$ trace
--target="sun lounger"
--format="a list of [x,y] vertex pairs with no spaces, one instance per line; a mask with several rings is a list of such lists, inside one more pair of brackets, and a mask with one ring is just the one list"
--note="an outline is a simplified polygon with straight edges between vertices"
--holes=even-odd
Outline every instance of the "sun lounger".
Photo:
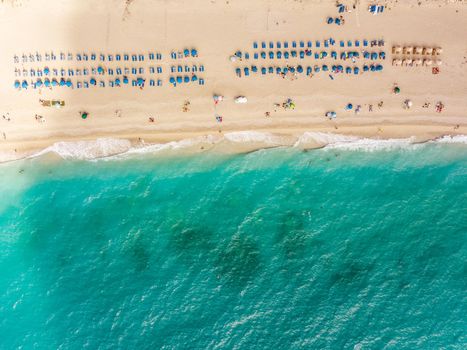
[[304,41],[300,41],[299,44],[300,48],[304,48],[305,46],[305,45]]
[[77,54],[76,56],[76,60],[79,61],[83,60],[82,59],[81,54]]
[[292,48],[296,48],[297,46],[297,45],[296,41],[292,41]]
[[180,64],[178,67],[177,65],[177,72],[183,72],[183,68]]
[[315,43],[315,47],[319,48],[321,45],[320,41],[316,41]]
[[321,71],[321,68],[319,66],[315,65],[314,68],[315,73],[317,73]]
[[241,69],[240,68],[236,68],[236,70],[235,71],[237,76],[240,77],[241,77]]
[[110,75],[113,75],[114,73],[113,69],[112,68],[108,68],[107,72],[109,76]]
[[53,69],[53,74],[54,76],[58,76],[58,69]]
[[88,69],[86,68],[84,68],[83,71],[83,75],[87,76],[89,73]]
[[322,65],[322,70],[324,71],[328,71],[329,69],[327,65]]
[[188,76],[184,76],[184,83],[189,83],[190,81],[190,77]]
[[259,58],[258,53],[254,53],[254,59],[258,59]]
[[35,76],[35,70],[34,69],[30,69],[30,75],[31,77]]
[[108,57],[108,61],[113,61],[113,55],[109,54]]
[[104,81],[100,81],[99,84],[99,86],[104,88],[105,86],[105,82]]
[[199,67],[199,71],[202,72],[204,72],[204,65],[200,65]]
[[338,12],[338,13],[342,13],[345,12],[345,6],[342,4],[337,4]]
[[352,72],[352,68],[350,67],[346,67],[345,72],[347,74],[351,74]]
[[252,67],[251,65],[251,70],[253,73],[257,73],[258,69],[257,70],[257,66],[253,65]]
[[137,73],[137,68],[133,67],[131,70],[132,74],[136,75]]
[[162,54],[158,53],[156,55],[156,59],[158,60],[162,60]]
[[85,81],[83,83],[84,88],[89,88],[89,83]]
[[384,60],[386,57],[386,56],[385,52],[381,51],[379,54],[379,58]]
[[66,58],[65,54],[62,52],[60,54],[60,60],[65,60]]
[[286,41],[284,41],[284,48],[288,48],[288,42]]
[[159,79],[157,81],[157,86],[162,86],[162,81],[163,80]]
[[260,54],[262,59],[266,59],[266,54],[263,50]]
[[269,51],[269,59],[274,59],[274,52],[273,51]]
[[96,59],[96,54],[92,53],[90,59],[93,61],[97,60]]
[[366,47],[368,46],[368,40],[364,39],[363,42],[363,46]]
[[249,74],[249,69],[250,68],[246,67],[244,69],[244,74],[245,76],[249,76],[250,72]]
[[154,53],[149,53],[148,57],[149,55],[149,60],[154,60],[154,56],[155,58]]
[[50,56],[52,61],[55,61],[57,58],[53,52],[52,52]]
[[100,54],[100,59],[101,61],[105,61],[105,55],[104,54]]
[[308,66],[306,70],[306,75],[308,76],[312,74],[312,67],[310,66]]
[[41,69],[37,69],[37,76],[42,77],[43,75],[43,73]]
[[140,54],[138,57],[139,62],[140,61],[144,61],[145,60],[144,55]]
[[266,42],[263,41],[261,44],[261,48],[264,49],[266,48]]
[[305,57],[305,52],[304,51],[300,51],[299,55],[300,59],[304,59]]
[[133,54],[132,57],[132,61],[135,62],[137,61],[137,55]]
[[68,76],[74,76],[74,72],[73,69],[68,69]]
[[264,76],[265,75],[267,71],[265,67],[263,67],[261,68],[261,72]]
[[83,54],[82,59],[83,57],[83,61],[88,61],[88,55],[87,54]]
[[268,66],[268,73],[273,74],[274,72],[274,67],[270,66],[269,68]]
[[78,89],[82,88],[82,84],[79,80],[77,83],[77,87]]
[[315,52],[314,57],[315,59],[319,59],[319,53],[317,52]]
[[116,73],[117,75],[121,75],[122,73],[122,72],[121,68],[116,68]]
[[281,74],[281,68],[280,67],[276,67],[276,74]]
[[137,81],[136,80],[132,80],[132,86],[135,87],[137,86]]
[[282,72],[283,74],[287,74],[288,72],[288,68],[287,67],[283,67]]
[[151,80],[150,78],[149,85],[153,87],[154,85],[155,87],[155,82],[152,78]]
[[244,58],[246,59],[244,60],[249,60],[250,58],[250,57],[249,53],[245,53]]
[[371,55],[371,60],[375,60],[378,59],[378,53],[376,52],[372,52]]
[[257,42],[253,42],[253,48],[256,49],[258,48],[258,43]]
[[202,78],[200,78],[199,81],[199,85],[204,85],[205,83],[204,79]]
[[177,58],[177,54],[175,52],[171,52],[171,57],[172,59],[176,59]]
[[347,45],[347,47],[352,47],[352,41],[350,40],[348,40]]
[[308,41],[307,43],[307,47],[310,48],[312,48],[312,41]]
[[186,65],[185,64],[184,71],[186,72],[190,72],[190,67]]
[[370,53],[367,51],[363,51],[363,58],[366,59],[370,59]]
[[307,49],[305,52],[306,54],[306,56],[312,56],[312,51]]
[[171,66],[171,73],[175,73],[177,70],[176,66]]
[[330,41],[326,40],[324,42],[324,47],[328,48],[329,46],[329,42]]
[[162,67],[160,66],[159,65],[156,69],[158,74],[160,74],[164,71],[162,71]]
[[274,48],[274,42],[270,41],[269,44],[269,48],[272,49]]
[[155,74],[155,70],[154,67],[149,67],[149,73],[151,74]]
[[331,58],[336,59],[337,59],[337,52],[335,51],[331,51]]
[[281,51],[277,51],[276,56],[277,59],[281,59],[282,57],[282,55]]
[[108,85],[109,83],[109,87],[114,87],[114,82],[111,80],[109,80]]
[[[197,70],[198,70],[196,65],[193,65],[192,68],[192,72],[197,72]],[[162,73],[162,68],[161,71]]]
[[276,43],[276,48],[280,49],[281,47],[281,43],[282,42],[278,41]]

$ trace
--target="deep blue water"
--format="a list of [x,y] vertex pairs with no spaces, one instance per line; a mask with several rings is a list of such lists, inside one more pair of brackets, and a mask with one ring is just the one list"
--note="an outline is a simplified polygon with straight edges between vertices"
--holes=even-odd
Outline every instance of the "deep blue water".
[[245,155],[230,156],[209,154],[159,159],[155,156],[94,162],[36,159],[0,165],[0,349],[329,349],[465,349],[467,345],[467,146],[434,144],[406,149],[373,152],[330,150],[300,151],[293,149],[264,150]]

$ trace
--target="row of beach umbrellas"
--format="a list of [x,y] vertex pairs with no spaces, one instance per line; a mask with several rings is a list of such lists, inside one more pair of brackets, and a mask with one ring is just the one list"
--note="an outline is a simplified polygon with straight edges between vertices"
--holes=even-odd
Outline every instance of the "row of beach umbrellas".
[[392,53],[394,54],[415,55],[441,55],[443,51],[443,49],[439,47],[425,47],[415,46],[417,47],[409,46],[399,46],[397,45],[392,47]]
[[[51,80],[47,78],[43,80],[39,78],[34,82],[30,82],[35,88],[39,88],[43,86],[49,88],[47,87],[64,86],[69,87],[73,87],[73,84],[70,79],[66,80],[62,78],[61,80],[53,79]],[[17,80],[14,83],[14,88],[19,89],[26,89],[31,85],[26,80],[21,81]],[[122,84],[129,84],[129,79],[127,76],[123,76],[123,78],[115,78],[114,83],[118,86]],[[144,86],[146,80],[139,76],[135,81],[138,86]],[[190,78],[186,76],[184,80],[182,77],[177,77],[176,82],[188,82],[185,80]],[[92,85],[97,85],[97,81],[95,78],[91,78],[88,82]],[[197,76],[191,77],[191,81],[195,81],[198,80]]]
[[172,76],[169,78],[169,82],[175,86],[177,84],[193,82],[198,80],[198,79],[197,75],[192,75],[191,77],[189,76],[175,76],[177,77]]

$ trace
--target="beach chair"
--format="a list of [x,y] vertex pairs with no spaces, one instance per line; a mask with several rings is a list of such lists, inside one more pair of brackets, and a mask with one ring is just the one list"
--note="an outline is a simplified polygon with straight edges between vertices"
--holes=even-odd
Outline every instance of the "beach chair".
[[[50,55],[47,53],[45,53],[45,59],[46,61],[50,61]],[[23,64],[25,62],[24,59],[24,54],[23,57]],[[27,61],[27,58],[26,59]]]
[[276,44],[276,48],[280,49],[281,47],[282,46],[280,41],[277,41]]
[[28,71],[25,69],[23,69],[22,74],[23,76],[27,77],[28,75]]
[[205,83],[204,79],[202,78],[200,78],[199,81],[199,85],[204,85]]
[[258,48],[258,44],[255,40],[255,42],[253,42],[253,48],[256,49]]
[[100,54],[100,59],[101,61],[105,61],[105,55],[104,54]]
[[360,45],[360,41],[359,40],[355,40],[355,47],[359,47]]
[[347,47],[352,47],[352,40],[348,40],[347,45]]
[[261,74],[264,75],[265,75],[267,71],[265,67],[262,67],[261,70]]
[[300,59],[304,59],[305,57],[305,52],[304,51],[300,51],[299,55]]
[[137,68],[133,67],[132,66],[131,73],[135,75],[137,74]]
[[114,73],[113,69],[112,68],[108,68],[107,72],[109,76],[110,75],[113,75]]
[[254,53],[254,59],[258,59],[259,58],[258,53]]
[[144,74],[144,68],[142,67],[141,66],[138,70],[139,74]]
[[157,81],[157,86],[162,86],[162,81],[163,80],[159,79]]
[[186,65],[185,64],[184,71],[186,72],[190,72],[190,67]]
[[273,74],[274,72],[274,67],[270,66],[269,68],[268,66],[268,73]]
[[82,82],[78,81],[77,84],[77,88],[80,89],[82,88]]
[[272,49],[274,48],[274,42],[270,41],[269,44],[269,48]]
[[88,61],[88,55],[87,54],[83,54],[82,59],[83,57],[83,61]]
[[274,52],[273,51],[269,51],[269,59],[274,59]]
[[341,25],[342,21],[340,18],[336,17],[334,20],[334,23],[339,26]]
[[158,60],[162,60],[162,54],[158,53],[156,55],[156,59]]
[[262,41],[264,42],[261,42],[261,48],[264,49],[266,48],[266,42]]
[[149,84],[152,88],[153,87],[155,86],[155,81],[152,79],[150,79]]
[[81,69],[77,69],[76,68],[75,73],[77,76],[81,76],[82,74],[82,73]]
[[247,60],[249,60],[250,56],[249,53],[245,53],[244,55],[244,59]]
[[204,72],[205,68],[204,70],[204,65],[200,65],[199,67],[199,71],[202,72]]
[[125,67],[124,70],[124,74],[126,75],[130,74],[130,69],[127,67]]
[[288,48],[288,42],[286,41],[284,41],[284,48]]
[[155,56],[154,57],[154,53],[150,53],[148,54],[149,60],[154,60]]
[[375,13],[377,10],[377,5],[369,5],[368,10],[369,12],[375,14]]
[[257,73],[258,70],[256,65],[252,65],[254,66],[251,66],[251,70],[253,73]]
[[124,60],[125,61],[129,61],[129,55],[128,54],[124,54],[123,58]]
[[84,88],[89,88],[89,83],[86,81],[84,81],[83,84]]
[[292,41],[292,48],[296,48],[297,46],[297,45],[296,41]]
[[121,68],[116,68],[116,73],[117,75],[121,75],[122,73],[122,72]]
[[76,54],[76,59],[77,61],[81,61],[82,59],[82,58],[81,54]]
[[288,53],[290,52],[286,51],[284,53],[284,59],[289,59],[290,54]]
[[92,61],[95,61],[96,59],[96,54],[92,53],[90,58],[91,58]]
[[324,40],[324,47],[327,48],[329,47],[329,41],[328,40]]
[[[36,53],[36,60],[37,62],[41,62],[42,60],[42,55],[38,53]],[[18,63],[17,61],[16,63]],[[17,59],[17,56],[16,57]]]
[[197,70],[198,70],[196,65],[193,65],[192,68],[192,72],[197,72]]
[[177,65],[177,72],[181,72],[179,73],[183,72],[183,68],[180,64],[178,67]]
[[241,69],[240,68],[236,68],[235,72],[236,72],[237,77],[241,77]]
[[115,60],[117,61],[121,61],[121,55],[120,54],[116,54],[115,56]]
[[139,62],[140,61],[144,61],[145,60],[144,55],[140,54],[138,57]]
[[154,74],[155,72],[155,71],[154,67],[149,67],[149,72],[150,74]]
[[246,67],[244,69],[244,74],[245,76],[249,76],[250,72],[249,74],[249,69],[250,68]]
[[336,61],[337,57],[337,52],[335,51],[331,51],[331,58],[335,59]]
[[345,48],[345,43],[342,39],[339,43],[339,46],[343,48],[344,46]]
[[314,57],[315,59],[319,59],[319,53],[317,52],[315,52]]
[[266,54],[263,50],[260,54],[262,59],[266,59]]
[[72,69],[68,69],[68,76],[74,76],[74,70]]
[[158,66],[156,69],[158,74],[161,74],[163,71],[161,66]]
[[316,41],[315,43],[315,47],[320,48],[321,44],[320,41]]
[[308,66],[306,70],[306,75],[309,76],[312,74],[312,67],[310,66]]
[[132,56],[132,61],[135,62],[137,61],[137,56],[138,55],[134,54]]

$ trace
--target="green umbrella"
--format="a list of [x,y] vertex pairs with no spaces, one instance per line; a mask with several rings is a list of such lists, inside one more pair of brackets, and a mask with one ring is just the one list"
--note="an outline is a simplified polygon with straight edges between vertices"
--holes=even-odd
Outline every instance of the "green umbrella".
[[86,119],[88,117],[88,113],[86,112],[82,112],[81,115],[82,119]]
[[400,88],[399,87],[395,87],[394,89],[394,93],[396,94],[400,93]]

